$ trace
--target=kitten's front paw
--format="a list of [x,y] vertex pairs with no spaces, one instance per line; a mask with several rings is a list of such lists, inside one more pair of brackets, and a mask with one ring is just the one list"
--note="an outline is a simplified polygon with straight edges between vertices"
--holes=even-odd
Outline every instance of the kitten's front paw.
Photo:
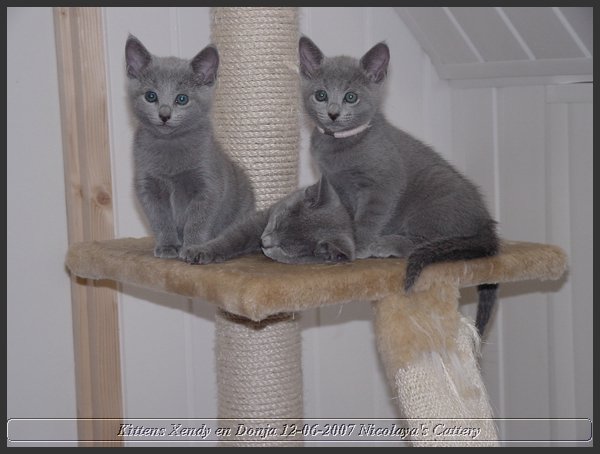
[[368,241],[359,241],[357,240],[355,244],[355,254],[357,259],[362,259],[372,257],[371,241],[367,242]]
[[373,257],[379,257],[379,255],[378,254],[374,252],[372,243],[369,245],[365,245],[361,247],[357,247],[356,252],[356,258],[359,259],[363,259]]
[[363,249],[358,249],[356,252],[356,258],[359,259],[363,259],[367,258],[372,257],[371,250],[372,249],[366,248],[361,248]]
[[189,246],[182,248],[180,255],[181,259],[191,264],[207,264],[215,262],[216,258],[214,252],[203,246]]
[[375,257],[376,258],[386,258],[394,256],[394,252],[386,242],[376,239],[366,248],[361,251],[361,258]]
[[179,246],[169,245],[157,245],[154,250],[154,256],[160,258],[177,258],[179,255]]
[[369,245],[366,252],[372,257],[382,258],[395,257],[403,258],[408,256],[414,247],[413,242],[408,238],[402,235],[393,234],[389,235],[385,235],[374,239]]
[[321,260],[329,262],[336,262],[349,261],[350,259],[347,253],[342,250],[331,243],[325,241],[321,241],[317,246],[314,252],[314,256]]

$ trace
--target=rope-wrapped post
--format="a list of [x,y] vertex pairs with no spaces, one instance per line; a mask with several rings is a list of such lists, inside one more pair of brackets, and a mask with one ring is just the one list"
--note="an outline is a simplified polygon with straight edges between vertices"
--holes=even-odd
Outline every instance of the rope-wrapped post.
[[259,322],[253,322],[220,310],[216,322],[216,346],[218,393],[218,411],[221,427],[231,428],[231,434],[221,437],[221,441],[227,441],[227,445],[250,446],[296,445],[301,444],[299,436],[287,439],[282,434],[283,424],[295,424],[300,427],[303,409],[300,330],[297,321],[288,314],[275,315]]
[[294,70],[298,65],[297,49],[299,36],[297,8],[214,7],[212,11],[212,40],[221,55],[213,110],[216,135],[229,154],[247,170],[254,188],[258,209],[266,208],[295,189],[297,185],[299,134],[298,116],[299,104],[299,83],[297,74]]
[[[299,86],[297,74],[293,69],[297,66],[298,8],[271,8],[213,7],[212,12],[212,41],[218,47],[220,62],[213,112],[216,135],[230,156],[245,168],[253,185],[258,209],[266,208],[296,188],[299,138],[298,112]],[[216,346],[220,425],[231,428],[231,436],[220,438],[224,443],[244,446],[262,444],[299,444],[301,439],[286,440],[278,436],[270,436],[259,429],[282,426],[282,418],[288,419],[287,423],[300,423],[303,411],[300,328],[293,314],[280,314],[257,323],[219,310],[216,317]]]
[[477,363],[479,348],[479,335],[470,321],[460,315],[457,309],[459,289],[450,283],[439,283],[426,290],[407,295],[393,294],[374,304],[377,347],[392,388],[396,394],[400,411],[411,431],[410,439],[414,446],[497,446],[497,429],[492,419],[492,411]]

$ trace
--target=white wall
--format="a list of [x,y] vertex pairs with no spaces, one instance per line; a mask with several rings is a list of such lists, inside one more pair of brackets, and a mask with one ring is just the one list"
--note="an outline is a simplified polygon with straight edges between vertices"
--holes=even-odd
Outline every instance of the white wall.
[[[358,58],[379,40],[386,40],[392,53],[386,112],[393,123],[427,141],[480,185],[493,212],[499,218],[501,234],[509,239],[551,242],[563,246],[569,254],[572,269],[567,279],[557,283],[531,283],[502,285],[500,307],[483,352],[483,372],[498,417],[591,416],[591,268],[592,106],[589,90],[537,86],[476,89],[452,89],[437,77],[431,63],[392,8],[301,8],[301,31],[313,39],[327,55],[346,53]],[[48,8],[8,9],[8,142],[8,238],[8,335],[8,417],[29,416],[67,417],[75,415],[73,358],[69,284],[63,263],[67,244],[61,140],[52,15]],[[213,344],[213,305],[124,286],[119,299],[125,417],[185,417],[208,418],[217,416]],[[305,417],[397,417],[395,404],[375,351],[370,304],[359,302],[302,313]],[[132,127],[125,96],[124,47],[128,32],[137,35],[155,54],[191,57],[209,42],[209,8],[104,8],[105,19],[116,235],[140,237],[149,234],[133,194],[131,150]],[[299,184],[308,184],[316,179],[307,150],[308,128],[303,127]],[[474,292],[464,291],[465,302],[474,301]],[[473,313],[475,303],[465,304],[464,311]]]
[[[60,116],[52,8],[7,8],[7,418],[75,417],[75,387],[70,290],[70,281],[64,266],[64,259],[67,248],[67,231]],[[76,435],[75,423],[69,423],[65,433]]]
[[[529,86],[492,88],[454,89],[452,94],[453,148],[456,163],[482,188],[499,223],[500,235],[506,239],[557,244],[569,255],[570,273],[555,283],[534,281],[501,285],[498,311],[483,349],[482,370],[497,416],[508,418],[592,418],[592,252],[592,136],[592,84]],[[566,424],[552,424],[546,422],[539,433],[542,438],[562,439],[573,434]],[[525,424],[505,429],[509,437],[520,437],[532,428]],[[473,313],[475,308],[473,303],[467,311]]]

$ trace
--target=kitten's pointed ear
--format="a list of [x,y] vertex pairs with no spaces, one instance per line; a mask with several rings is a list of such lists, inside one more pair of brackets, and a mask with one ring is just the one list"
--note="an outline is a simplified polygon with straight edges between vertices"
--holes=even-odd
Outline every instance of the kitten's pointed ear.
[[360,66],[367,74],[372,81],[376,83],[379,83],[385,79],[387,73],[388,65],[390,58],[390,54],[388,46],[385,43],[381,42],[372,47],[360,60]]
[[305,188],[304,193],[304,203],[310,206],[316,206],[316,205],[318,198],[319,190],[319,186],[318,184],[314,184]]
[[219,55],[216,47],[212,45],[208,45],[193,58],[191,62],[192,70],[199,76],[199,80],[202,85],[212,85],[216,81],[219,62]]
[[318,190],[318,204],[322,206],[332,203],[339,200],[337,194],[324,174],[319,181]]
[[130,34],[127,40],[125,52],[126,56],[126,64],[127,76],[130,78],[138,78],[144,69],[149,65],[152,60],[152,57],[150,53],[136,37]]
[[305,193],[305,197],[309,205],[313,207],[321,207],[330,204],[335,201],[339,200],[337,195],[325,176],[322,176],[318,183],[312,185],[306,188]]
[[299,60],[301,73],[304,77],[309,79],[314,77],[316,71],[320,66],[324,58],[324,56],[320,49],[307,37],[304,36],[299,39]]

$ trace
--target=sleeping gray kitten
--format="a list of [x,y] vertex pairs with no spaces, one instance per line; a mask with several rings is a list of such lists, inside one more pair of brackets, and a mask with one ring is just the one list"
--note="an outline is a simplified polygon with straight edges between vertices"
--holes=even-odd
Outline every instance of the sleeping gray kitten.
[[211,46],[205,48],[189,61],[175,57],[158,57],[151,55],[138,39],[130,34],[125,47],[129,97],[133,112],[138,121],[134,139],[135,190],[156,240],[154,255],[163,258],[187,258],[191,246],[203,243],[215,237],[225,228],[254,209],[254,197],[249,180],[244,171],[229,159],[215,139],[210,119],[213,87],[216,79],[219,60],[217,49]]
[[[359,60],[346,56],[327,58],[309,38],[303,37],[298,41],[303,102],[305,110],[316,126],[311,138],[311,152],[321,172],[331,183],[352,218],[357,259],[372,256],[374,244],[378,245],[378,256],[395,255],[408,258],[405,289],[409,291],[424,267],[435,262],[478,258],[496,254],[499,246],[494,221],[488,212],[477,188],[431,148],[388,122],[381,111],[383,81],[386,77],[390,55],[387,45],[383,43],[376,44]],[[480,297],[476,325],[482,334],[496,299],[497,284],[485,284],[478,287]],[[389,252],[384,249],[393,244]]]
[[204,244],[193,248],[194,255],[188,257],[191,263],[202,264],[225,261],[246,254],[263,251],[266,256],[283,263],[307,263],[329,261],[337,262],[355,259],[355,252],[352,221],[347,211],[325,177],[309,187],[296,190],[267,209],[252,213],[242,220],[232,225],[216,238]]

